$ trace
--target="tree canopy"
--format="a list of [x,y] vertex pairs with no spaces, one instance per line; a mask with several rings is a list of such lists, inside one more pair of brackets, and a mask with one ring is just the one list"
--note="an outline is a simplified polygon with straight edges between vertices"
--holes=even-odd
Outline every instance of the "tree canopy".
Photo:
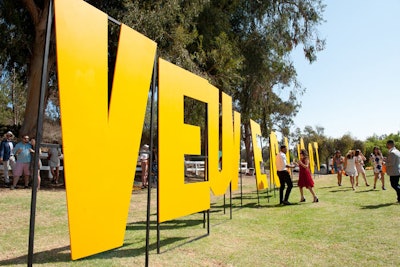
[[[272,129],[288,135],[293,122],[293,118],[301,107],[300,97],[305,89],[301,87],[289,53],[299,46],[303,47],[305,59],[312,63],[317,59],[317,53],[325,48],[325,40],[320,38],[317,28],[323,21],[323,14],[325,6],[321,0],[279,0],[257,1],[235,0],[196,0],[192,1],[176,0],[122,1],[90,0],[86,1],[118,20],[142,33],[157,42],[159,55],[169,61],[209,80],[212,84],[233,97],[234,107],[242,114],[245,143],[250,145],[249,122],[250,118],[260,123],[263,133],[266,137]],[[0,28],[5,37],[0,40],[0,57],[1,67],[8,76],[15,70],[19,81],[26,86],[27,102],[23,125],[23,130],[29,133],[35,129],[36,117],[34,110],[37,105],[39,87],[38,74],[41,70],[38,62],[43,56],[44,34],[48,0],[26,0],[8,1],[0,0]],[[48,72],[53,79],[56,68],[54,53],[54,43],[52,43]],[[118,39],[114,38],[109,43],[111,48],[116,47]],[[118,30],[113,26],[111,36],[117,35]],[[52,95],[48,90],[47,96]],[[56,85],[51,88],[56,90]]]

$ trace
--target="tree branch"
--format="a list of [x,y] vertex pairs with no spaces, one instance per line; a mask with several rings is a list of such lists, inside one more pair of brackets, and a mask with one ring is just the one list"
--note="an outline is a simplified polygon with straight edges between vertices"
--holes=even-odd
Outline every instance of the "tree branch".
[[22,0],[23,5],[25,6],[29,13],[31,17],[34,24],[35,26],[39,22],[40,16],[40,10],[34,1],[35,0]]

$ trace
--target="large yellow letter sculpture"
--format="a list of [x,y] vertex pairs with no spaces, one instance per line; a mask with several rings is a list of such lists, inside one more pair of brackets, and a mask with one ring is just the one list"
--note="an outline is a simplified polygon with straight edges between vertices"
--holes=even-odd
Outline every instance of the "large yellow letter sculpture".
[[[197,212],[209,209],[210,205],[209,181],[186,184],[184,182],[184,154],[195,154],[200,155],[201,151],[200,136],[200,128],[197,126],[189,125],[184,123],[184,95],[203,102],[207,104],[207,110],[208,138],[211,140],[218,140],[218,91],[204,79],[197,76],[164,60],[160,59],[159,64],[159,159],[159,186],[158,190],[159,198],[159,222],[165,221]],[[208,153],[210,156],[213,146],[208,146]],[[218,146],[215,155],[218,158]],[[218,165],[218,159],[214,162]]]
[[270,177],[271,183],[273,183],[276,185],[274,186],[280,187],[280,181],[278,175],[277,176],[276,158],[280,150],[275,132],[271,132],[270,135]]
[[309,143],[308,146],[309,159],[310,171],[313,175],[315,171],[315,165],[314,158],[313,147],[311,143]]
[[318,147],[318,143],[316,142],[313,143],[314,146],[316,158],[316,162],[317,170],[320,171],[320,165],[319,156]]
[[[140,143],[141,135],[155,55],[156,43],[122,24],[121,29],[110,108],[108,110],[108,75],[107,56],[108,16],[84,2],[77,0],[56,0],[55,6],[58,74],[64,150],[64,161],[72,259],[77,259],[121,246],[123,243],[130,200],[136,160]],[[112,141],[116,136],[124,140],[119,146]],[[88,136],[87,140],[82,140],[82,135]]]
[[[124,25],[121,26],[119,43],[112,89],[111,100],[108,99],[108,31],[108,15],[79,0],[56,0],[55,7],[58,74],[62,125],[66,186],[72,259],[77,259],[121,246],[123,242],[138,152],[156,51],[156,43]],[[240,114],[236,112],[232,113],[232,98],[221,92],[221,113],[219,109],[219,90],[203,79],[160,58],[159,63],[159,189],[159,223],[197,212],[210,209],[210,187],[215,195],[224,194],[230,182],[235,190],[238,184],[238,167],[240,151]],[[207,105],[207,175],[209,181],[188,184],[184,184],[184,154],[201,154],[201,139],[199,127],[184,123],[184,96],[201,101]],[[222,113],[222,168],[219,170],[219,117]],[[256,166],[260,189],[268,185],[263,180],[258,166]],[[115,145],[116,135],[124,141],[119,145]],[[90,139],[83,142],[81,133],[89,135]],[[253,132],[260,135],[259,125]],[[259,150],[256,160],[261,162]]]
[[238,188],[238,170],[235,166],[240,164],[241,141],[241,117],[240,113],[236,112],[234,112],[234,147],[232,152],[233,154],[233,168],[231,169],[232,173],[231,178],[232,176],[231,187],[232,185],[232,190],[237,190]]
[[[234,135],[234,127],[232,113],[232,98],[224,93],[221,94],[222,102],[222,167],[219,171],[218,160],[218,152],[219,140],[218,135],[212,135],[213,139],[209,138],[209,145],[211,149],[210,154],[208,155],[210,164],[209,167],[209,178],[211,186],[211,189],[215,195],[223,195],[232,179],[233,180],[238,181],[238,167],[239,161],[235,154],[237,146],[236,139]],[[231,174],[236,170],[236,176]],[[239,124],[235,121],[235,125]],[[237,185],[237,182],[233,183]]]
[[268,188],[267,180],[266,178],[266,174],[261,174],[261,164],[263,164],[262,153],[261,149],[258,145],[257,140],[257,136],[261,136],[261,134],[260,125],[254,121],[250,120],[251,133],[252,137],[252,141],[253,153],[255,168],[257,185],[258,189],[263,189]]

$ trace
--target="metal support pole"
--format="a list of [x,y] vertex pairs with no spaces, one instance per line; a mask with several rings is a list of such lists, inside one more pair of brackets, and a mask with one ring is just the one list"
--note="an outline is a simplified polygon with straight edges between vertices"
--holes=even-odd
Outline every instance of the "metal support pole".
[[225,193],[223,196],[223,210],[225,215],[226,213],[226,206],[225,208],[226,204]]
[[207,212],[207,235],[211,234],[210,233],[210,209],[208,209]]
[[[154,129],[153,125],[154,115],[155,93],[155,89],[157,81],[157,55],[154,61],[153,74],[151,88],[151,100],[150,123],[150,146],[149,159],[148,176],[148,180],[147,185],[148,183],[147,198],[147,209],[146,232],[146,246],[145,267],[149,266],[149,248],[150,230],[151,198],[151,192],[152,178],[151,173],[153,161],[153,139]],[[157,221],[158,223],[158,218]]]
[[243,182],[242,175],[242,171],[240,171],[240,194],[241,206],[243,206]]
[[40,149],[40,145],[42,138],[43,119],[44,109],[44,101],[45,93],[47,86],[48,77],[47,73],[48,65],[48,59],[50,47],[51,30],[52,26],[53,8],[53,4],[52,0],[50,0],[48,8],[47,21],[46,33],[44,51],[40,92],[40,97],[39,102],[37,123],[36,136],[36,140],[34,160],[33,178],[33,182],[31,199],[30,222],[29,233],[28,256],[28,261],[27,266],[31,267],[33,263],[34,239],[35,222],[36,210],[36,204],[37,194],[39,163],[40,157],[39,153]]
[[232,219],[232,181],[230,184],[230,219]]
[[260,205],[259,191],[257,181],[256,179],[256,183],[257,195],[258,205]]

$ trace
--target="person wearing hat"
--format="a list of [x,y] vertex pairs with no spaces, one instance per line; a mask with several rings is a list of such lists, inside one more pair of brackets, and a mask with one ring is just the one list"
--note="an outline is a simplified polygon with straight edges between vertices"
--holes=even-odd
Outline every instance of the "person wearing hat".
[[12,132],[8,131],[5,135],[5,137],[2,141],[0,145],[0,161],[3,165],[3,173],[6,186],[7,187],[8,187],[10,183],[9,174],[9,165],[12,169],[13,168],[15,163],[15,159],[13,153],[14,144],[12,140],[14,136]]

